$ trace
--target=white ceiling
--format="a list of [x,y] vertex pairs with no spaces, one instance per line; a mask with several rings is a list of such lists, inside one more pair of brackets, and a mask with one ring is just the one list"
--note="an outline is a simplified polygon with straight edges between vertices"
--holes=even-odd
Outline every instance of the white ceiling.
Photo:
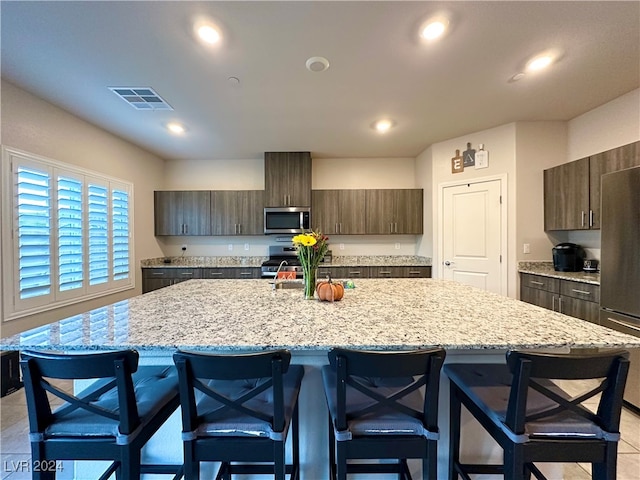
[[[264,151],[311,151],[314,157],[414,157],[433,143],[515,121],[569,120],[640,86],[640,2],[581,1],[559,2],[230,2],[1,2],[1,65],[3,78],[89,121],[167,159],[237,159],[260,158]],[[111,92],[109,86],[150,86],[172,106],[174,111],[138,111]],[[532,55],[550,48],[562,49],[563,57],[550,71],[508,83]],[[430,45],[417,40],[417,28],[424,19],[443,10],[449,13],[452,27],[447,36]],[[206,15],[222,27],[223,44],[209,49],[196,41],[192,33],[193,20]],[[319,74],[304,69],[307,58],[319,55],[328,58],[331,68]],[[376,134],[369,126],[382,115],[393,118],[397,126],[385,135]],[[173,119],[184,123],[188,130],[182,138],[170,135],[163,126]],[[235,87],[228,80],[232,75],[241,81]]]

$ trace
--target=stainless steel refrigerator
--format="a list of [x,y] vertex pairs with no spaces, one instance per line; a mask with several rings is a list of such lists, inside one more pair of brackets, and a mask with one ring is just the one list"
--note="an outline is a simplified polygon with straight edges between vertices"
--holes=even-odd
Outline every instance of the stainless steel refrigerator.
[[[640,166],[602,175],[601,192],[601,306],[600,321],[601,325],[626,333],[640,337]],[[640,410],[640,349],[633,349],[631,353],[631,366],[625,392],[625,400]]]

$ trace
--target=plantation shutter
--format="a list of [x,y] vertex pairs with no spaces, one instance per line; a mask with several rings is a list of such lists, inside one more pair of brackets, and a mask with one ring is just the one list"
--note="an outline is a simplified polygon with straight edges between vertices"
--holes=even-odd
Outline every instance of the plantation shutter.
[[83,242],[83,181],[61,174],[58,178],[57,204],[58,218],[58,288],[60,292],[82,288],[84,279]]
[[30,299],[37,297],[51,295],[52,282],[51,273],[51,249],[50,245],[51,223],[51,194],[50,189],[51,175],[46,167],[40,169],[20,164],[17,169],[17,234],[19,299]]
[[109,235],[108,231],[109,221],[109,212],[108,189],[107,185],[101,185],[93,183],[89,183],[88,188],[88,214],[89,226],[88,230],[89,252],[89,285],[92,286],[100,284],[107,283],[109,279]]
[[112,194],[112,244],[113,266],[113,280],[120,280],[129,278],[130,264],[129,225],[129,196],[128,192],[120,189],[113,189]]

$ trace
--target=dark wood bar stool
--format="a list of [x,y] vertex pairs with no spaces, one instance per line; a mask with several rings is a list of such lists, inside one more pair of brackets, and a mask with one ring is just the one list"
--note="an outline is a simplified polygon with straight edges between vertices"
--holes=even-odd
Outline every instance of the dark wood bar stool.
[[[450,444],[449,479],[470,479],[469,474],[503,474],[506,480],[529,479],[532,473],[538,479],[546,478],[536,466],[535,462],[588,462],[592,464],[592,479],[597,480],[615,480],[620,418],[624,391],[629,365],[628,352],[620,350],[583,354],[558,354],[515,351],[507,353],[507,364],[447,364],[443,370],[450,379]],[[461,404],[471,413],[504,450],[503,465],[464,464],[460,460],[460,426]],[[576,396],[571,396],[552,381],[588,380],[599,379],[598,386]],[[581,404],[600,394],[597,410],[593,413]]]
[[[441,348],[427,350],[404,352],[378,352],[349,350],[336,348],[329,352],[329,365],[323,367],[322,372],[330,419],[329,432],[330,474],[332,479],[345,480],[348,473],[397,473],[400,479],[412,479],[406,460],[412,458],[422,459],[423,479],[437,479],[438,401],[440,371],[446,352]],[[349,463],[348,459],[395,459],[398,463]],[[423,386],[426,394],[420,393]]]
[[[270,474],[277,480],[284,480],[286,474],[290,474],[291,480],[299,479],[299,461],[298,398],[304,371],[301,365],[290,365],[291,353],[285,350],[247,354],[226,355],[180,352],[174,354],[174,360],[179,372],[182,413],[185,480],[198,480],[200,476],[200,462],[205,461],[221,462],[216,478],[230,480],[233,474]],[[292,430],[292,464],[287,465],[285,459],[285,444],[290,426]]]
[[[138,367],[138,353],[133,350],[82,354],[43,353],[30,351],[22,352],[21,359],[30,429],[30,437],[33,465],[50,466],[61,460],[106,460],[112,462],[100,479],[107,479],[115,472],[118,480],[138,480],[142,473],[172,474],[176,480],[182,476],[182,465],[141,465],[141,449],[179,405],[178,378],[174,367]],[[50,383],[52,379],[80,380],[97,379],[92,385],[75,395],[64,392]],[[55,479],[56,468],[40,468],[33,471],[33,480]],[[66,402],[54,410],[50,402],[55,397]]]

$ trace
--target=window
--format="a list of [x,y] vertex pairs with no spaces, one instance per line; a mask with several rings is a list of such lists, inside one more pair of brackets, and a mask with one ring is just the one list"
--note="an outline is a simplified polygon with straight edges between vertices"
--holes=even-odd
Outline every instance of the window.
[[3,221],[3,276],[8,302],[4,302],[4,319],[11,319],[81,301],[133,287],[131,267],[132,251],[132,184],[13,149],[3,148],[3,217],[11,221]]

